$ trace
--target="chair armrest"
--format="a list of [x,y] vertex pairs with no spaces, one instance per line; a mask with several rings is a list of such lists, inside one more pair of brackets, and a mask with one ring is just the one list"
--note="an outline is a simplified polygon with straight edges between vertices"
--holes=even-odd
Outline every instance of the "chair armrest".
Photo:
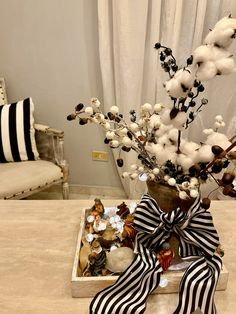
[[55,129],[45,125],[40,124],[36,124],[34,125],[35,129],[35,135],[37,148],[39,153],[39,157],[44,160],[52,161],[53,162],[62,168],[64,168],[67,164],[67,163],[64,157],[64,132],[60,130]]

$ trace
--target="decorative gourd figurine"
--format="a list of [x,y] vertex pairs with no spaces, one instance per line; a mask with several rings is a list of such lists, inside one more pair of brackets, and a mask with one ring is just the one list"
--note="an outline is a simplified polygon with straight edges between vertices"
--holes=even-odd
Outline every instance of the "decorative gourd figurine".
[[164,272],[165,271],[169,268],[169,267],[174,256],[174,251],[170,248],[170,244],[168,242],[164,242],[162,245],[162,247],[161,251],[157,254],[157,258],[158,258]]

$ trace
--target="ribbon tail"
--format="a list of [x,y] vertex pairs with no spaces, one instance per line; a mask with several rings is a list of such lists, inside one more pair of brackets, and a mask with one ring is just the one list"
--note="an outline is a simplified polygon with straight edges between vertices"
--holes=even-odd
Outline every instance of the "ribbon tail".
[[215,254],[212,258],[208,258],[202,257],[191,264],[185,272],[182,278],[179,289],[179,302],[177,308],[173,314],[189,314],[193,312],[199,308],[203,314],[216,314],[216,308],[214,302],[214,296],[220,273],[222,266],[222,262],[220,257]]
[[102,290],[95,296],[90,305],[90,314],[141,314],[145,312],[146,306],[146,301],[149,295],[159,284],[162,268],[154,255],[151,259],[148,253],[146,258],[140,254],[137,254],[131,265],[127,268],[113,285]]

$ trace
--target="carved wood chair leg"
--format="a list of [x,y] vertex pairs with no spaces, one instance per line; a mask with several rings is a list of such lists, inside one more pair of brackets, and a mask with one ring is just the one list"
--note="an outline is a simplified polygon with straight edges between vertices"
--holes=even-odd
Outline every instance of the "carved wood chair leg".
[[63,182],[62,185],[62,191],[63,199],[65,200],[69,199],[69,186],[68,182]]

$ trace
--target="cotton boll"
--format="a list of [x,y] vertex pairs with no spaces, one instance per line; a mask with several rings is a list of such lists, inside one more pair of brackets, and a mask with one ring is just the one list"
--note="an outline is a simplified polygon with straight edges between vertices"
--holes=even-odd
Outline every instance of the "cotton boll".
[[159,143],[157,144],[165,145],[169,145],[167,144],[171,145],[170,144],[167,134],[166,134],[162,135],[162,136],[158,138],[157,142]]
[[179,112],[174,119],[171,120],[171,122],[175,128],[176,127],[178,129],[182,129],[184,125],[186,122],[187,118],[187,114],[184,112]]
[[230,74],[234,72],[235,72],[235,63],[233,58],[231,57],[227,58],[226,58],[218,60],[215,63],[218,73],[218,74],[225,75]]
[[218,122],[222,122],[223,121],[223,117],[221,115],[217,115],[215,118],[216,121]]
[[98,108],[100,107],[100,101],[96,98],[92,98],[91,100],[91,104]]
[[209,33],[206,37],[204,43],[207,44],[212,44],[216,45],[220,47],[226,48],[230,46],[232,44],[234,32],[234,29],[230,28],[225,28],[227,29],[214,29],[211,31]]
[[232,54],[228,51],[226,49],[215,46],[211,46],[211,56],[210,60],[212,61],[216,61],[221,59],[230,57]]
[[113,148],[117,148],[119,145],[119,141],[115,140],[113,140],[110,142],[110,146]]
[[229,28],[236,29],[236,19],[232,18],[228,16],[227,16],[223,18],[217,22],[214,28],[215,29],[219,30],[223,30]]
[[226,135],[219,132],[214,132],[208,136],[206,141],[204,142],[207,144],[211,147],[211,146],[216,145],[217,145],[225,149],[229,146],[231,145],[231,143],[228,139]]
[[197,143],[190,141],[191,142],[184,141],[186,142],[181,143],[180,147],[180,151],[184,154],[188,156],[192,155],[198,148],[199,150],[199,145]]
[[168,108],[167,108],[162,112],[161,116],[161,120],[163,123],[169,125],[167,124],[172,124],[170,117],[170,111],[172,111]]
[[106,138],[109,139],[113,139],[115,137],[115,133],[113,131],[110,131],[106,132]]
[[152,110],[152,105],[148,103],[145,103],[145,104],[141,106],[141,110],[144,112],[151,112]]
[[154,112],[157,113],[161,112],[164,107],[163,104],[159,103],[158,103],[154,105]]
[[164,178],[165,181],[167,181],[171,178],[170,177],[169,175],[165,175]]
[[194,80],[195,73],[192,73],[190,69],[188,68],[184,68],[177,71],[174,77],[182,84],[187,88],[191,88],[193,84]]
[[138,124],[140,127],[144,126],[146,123],[147,122],[143,119],[139,119]]
[[211,60],[211,47],[206,45],[202,45],[195,49],[195,51],[193,53],[193,60],[195,64],[198,63],[206,62],[210,60]]
[[107,122],[103,124],[103,126],[106,130],[110,130],[111,126],[109,122]]
[[178,154],[177,156],[176,163],[182,167],[184,171],[187,171],[194,163],[193,159],[188,156],[187,156],[183,154]]
[[169,95],[170,96],[175,98],[184,97],[186,94],[186,92],[184,92],[181,86],[181,83],[174,77],[172,78],[164,84],[166,90]]
[[181,184],[182,188],[187,189],[188,189],[189,185],[189,182],[187,181],[185,181]]
[[178,138],[178,129],[176,128],[172,128],[168,133],[168,135],[167,135],[170,140],[176,142],[177,142]]
[[216,76],[217,72],[217,68],[214,62],[210,61],[205,62],[201,63],[196,72],[196,76],[198,80],[202,81],[206,81],[211,79]]
[[91,107],[86,107],[85,109],[85,113],[92,115],[93,113],[93,108]]
[[161,120],[160,115],[153,114],[150,118],[149,122],[149,126],[151,129],[155,128],[159,128],[161,124]]
[[209,135],[213,133],[214,131],[214,130],[210,128],[211,129],[204,129],[203,132],[204,134]]
[[135,132],[139,130],[139,127],[137,123],[131,123],[130,125],[130,129]]
[[129,137],[125,136],[122,140],[122,144],[124,144],[124,146],[129,147],[133,146],[132,145],[132,141]]
[[118,114],[119,112],[119,108],[117,106],[113,106],[110,108],[110,112],[114,114]]
[[204,162],[202,163],[211,161],[214,157],[214,155],[211,150],[211,145],[202,145],[198,151],[196,156],[195,158],[195,162],[197,163],[202,162]]

